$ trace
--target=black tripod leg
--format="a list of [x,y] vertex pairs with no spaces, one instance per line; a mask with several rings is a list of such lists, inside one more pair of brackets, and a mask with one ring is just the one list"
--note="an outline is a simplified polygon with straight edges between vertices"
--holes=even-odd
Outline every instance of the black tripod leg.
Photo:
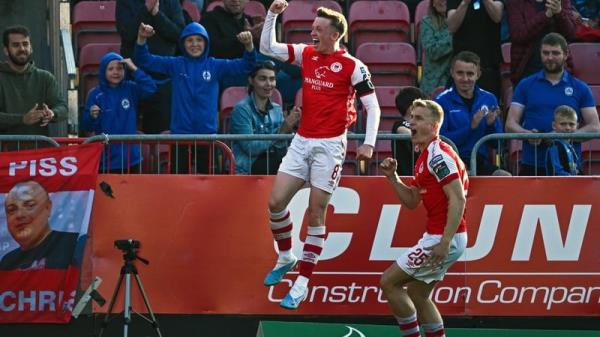
[[157,321],[153,312],[150,306],[150,304],[148,298],[142,285],[141,279],[139,275],[140,274],[135,274],[136,281],[144,302],[149,314],[151,318],[151,323],[155,330],[158,337],[162,337],[161,330],[160,332],[158,321]]
[[116,285],[111,299],[109,304],[108,311],[102,323],[102,324],[98,337],[102,337],[103,333],[109,322],[110,316],[120,290],[124,276],[124,274],[120,274],[119,278]]

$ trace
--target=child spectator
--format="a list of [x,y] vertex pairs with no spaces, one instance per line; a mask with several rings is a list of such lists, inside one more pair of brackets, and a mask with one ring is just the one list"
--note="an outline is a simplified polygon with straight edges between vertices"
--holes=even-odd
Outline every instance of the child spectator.
[[[549,144],[546,154],[546,165],[547,175],[552,176],[563,176],[576,175],[581,172],[577,153],[571,144],[571,140],[561,139],[555,139]],[[572,133],[576,131],[578,125],[577,118],[577,114],[574,109],[566,105],[561,105],[554,110],[554,118],[552,124],[553,132],[562,133]]]
[[[99,84],[93,89],[88,97],[82,117],[82,129],[97,134],[103,133],[112,134],[137,134],[137,110],[139,100],[152,95],[156,90],[156,85],[152,78],[139,69],[129,58],[123,59],[119,54],[111,52],[102,57],[99,70]],[[130,144],[115,144],[109,146],[108,151],[105,151],[101,159],[100,168],[102,172],[122,173],[127,172],[138,172],[138,166],[142,159],[140,153],[140,145]],[[133,80],[125,80],[125,65],[132,73]]]
[[[207,32],[203,26],[196,22],[186,25],[180,36],[180,46],[184,56],[171,57],[159,56],[150,53],[146,44],[146,40],[154,35],[155,31],[153,27],[144,23],[140,24],[135,52],[136,59],[140,62],[141,67],[149,71],[163,74],[170,78],[173,86],[170,130],[171,134],[217,134],[217,122],[219,91],[219,81],[227,77],[246,75],[251,71],[255,63],[256,56],[251,33],[247,31],[242,32],[236,36],[245,47],[243,59],[221,59],[209,57],[210,38]],[[208,173],[209,152],[207,147],[182,145],[174,147],[171,160],[174,173],[186,173],[190,172],[203,173]],[[195,168],[188,162],[189,158],[195,158]]]

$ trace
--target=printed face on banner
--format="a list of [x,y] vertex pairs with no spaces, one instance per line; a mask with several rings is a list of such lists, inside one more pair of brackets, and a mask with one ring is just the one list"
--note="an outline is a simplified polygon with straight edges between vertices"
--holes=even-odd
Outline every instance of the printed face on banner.
[[[3,152],[0,156],[0,173],[4,178],[0,184],[0,257],[0,312],[0,323],[29,322],[68,322],[72,310],[84,245],[87,234],[101,147],[95,146],[44,149],[35,151]],[[49,163],[58,163],[61,167],[50,167]]]

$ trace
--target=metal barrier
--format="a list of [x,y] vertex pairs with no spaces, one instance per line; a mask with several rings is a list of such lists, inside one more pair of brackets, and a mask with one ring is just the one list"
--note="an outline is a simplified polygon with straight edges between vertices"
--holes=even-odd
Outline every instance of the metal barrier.
[[[233,153],[227,144],[221,141],[217,135],[171,135],[167,134],[147,135],[110,135],[104,134],[87,138],[83,143],[101,142],[106,145],[121,146],[121,162],[129,165],[113,168],[105,163],[110,159],[111,146],[105,146],[100,171],[107,173],[141,173],[148,172],[160,174],[165,173],[188,173],[195,174],[199,173],[214,174],[235,174],[235,159]],[[144,161],[131,165],[131,149],[139,145],[141,153],[149,157],[143,165]],[[203,162],[206,154],[207,161]],[[126,153],[127,158],[123,157]],[[204,168],[206,163],[206,171]]]
[[[485,143],[489,141],[495,141],[526,140],[544,140],[565,139],[583,141],[595,139],[600,139],[600,133],[588,132],[583,133],[496,133],[487,135],[478,140],[474,146],[471,153],[470,164],[470,175],[476,175],[476,159],[479,148]],[[537,163],[538,154],[537,144],[535,147],[534,158]],[[592,162],[592,158],[590,158],[590,163]],[[536,176],[537,174],[537,166],[536,168]],[[517,161],[519,159],[517,155]],[[583,158],[581,158],[582,162]]]
[[[254,141],[259,140],[282,141],[289,141],[293,138],[293,134],[251,135],[227,134],[201,135],[173,135],[167,134],[143,135],[99,135],[88,138],[50,138],[42,136],[0,136],[0,145],[3,141],[11,143],[11,150],[21,150],[42,147],[40,146],[20,146],[23,142],[42,141],[48,142],[53,146],[66,146],[94,142],[101,142],[107,145],[103,154],[105,161],[110,158],[111,146],[121,146],[120,152],[122,156],[120,162],[125,163],[124,167],[117,167],[113,169],[106,165],[100,167],[100,172],[107,173],[122,173],[126,174],[139,173],[167,174],[172,172],[199,173],[192,165],[198,158],[193,156],[197,153],[196,148],[203,147],[208,148],[208,174],[235,174],[235,160],[233,152],[228,145],[238,141]],[[406,134],[395,134],[383,133],[379,134],[373,157],[368,161],[357,161],[355,157],[357,148],[366,135],[349,133],[348,137],[348,153],[346,159],[346,164],[354,165],[349,173],[356,175],[379,175],[379,163],[388,156],[393,156],[392,141],[396,140],[411,141],[411,136]],[[144,160],[134,165],[128,165],[131,163],[130,150],[132,146],[139,146]],[[179,151],[185,151],[187,167],[180,167]],[[446,137],[441,138],[449,144],[456,150],[456,146]]]
[[59,147],[60,145],[57,141],[52,138],[46,136],[38,135],[0,135],[0,151],[17,151],[35,149],[51,146],[55,147]]

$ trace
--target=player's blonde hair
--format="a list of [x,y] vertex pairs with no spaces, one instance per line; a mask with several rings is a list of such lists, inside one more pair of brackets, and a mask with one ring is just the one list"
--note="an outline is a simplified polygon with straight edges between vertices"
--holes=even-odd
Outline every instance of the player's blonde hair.
[[417,107],[425,108],[429,111],[434,121],[441,125],[443,122],[444,115],[443,108],[436,102],[431,100],[423,99],[415,99],[412,104],[409,111]]
[[325,18],[330,20],[331,26],[335,28],[340,34],[338,41],[346,35],[348,29],[348,25],[346,19],[343,14],[334,10],[330,9],[326,7],[319,7],[317,10],[317,17]]

